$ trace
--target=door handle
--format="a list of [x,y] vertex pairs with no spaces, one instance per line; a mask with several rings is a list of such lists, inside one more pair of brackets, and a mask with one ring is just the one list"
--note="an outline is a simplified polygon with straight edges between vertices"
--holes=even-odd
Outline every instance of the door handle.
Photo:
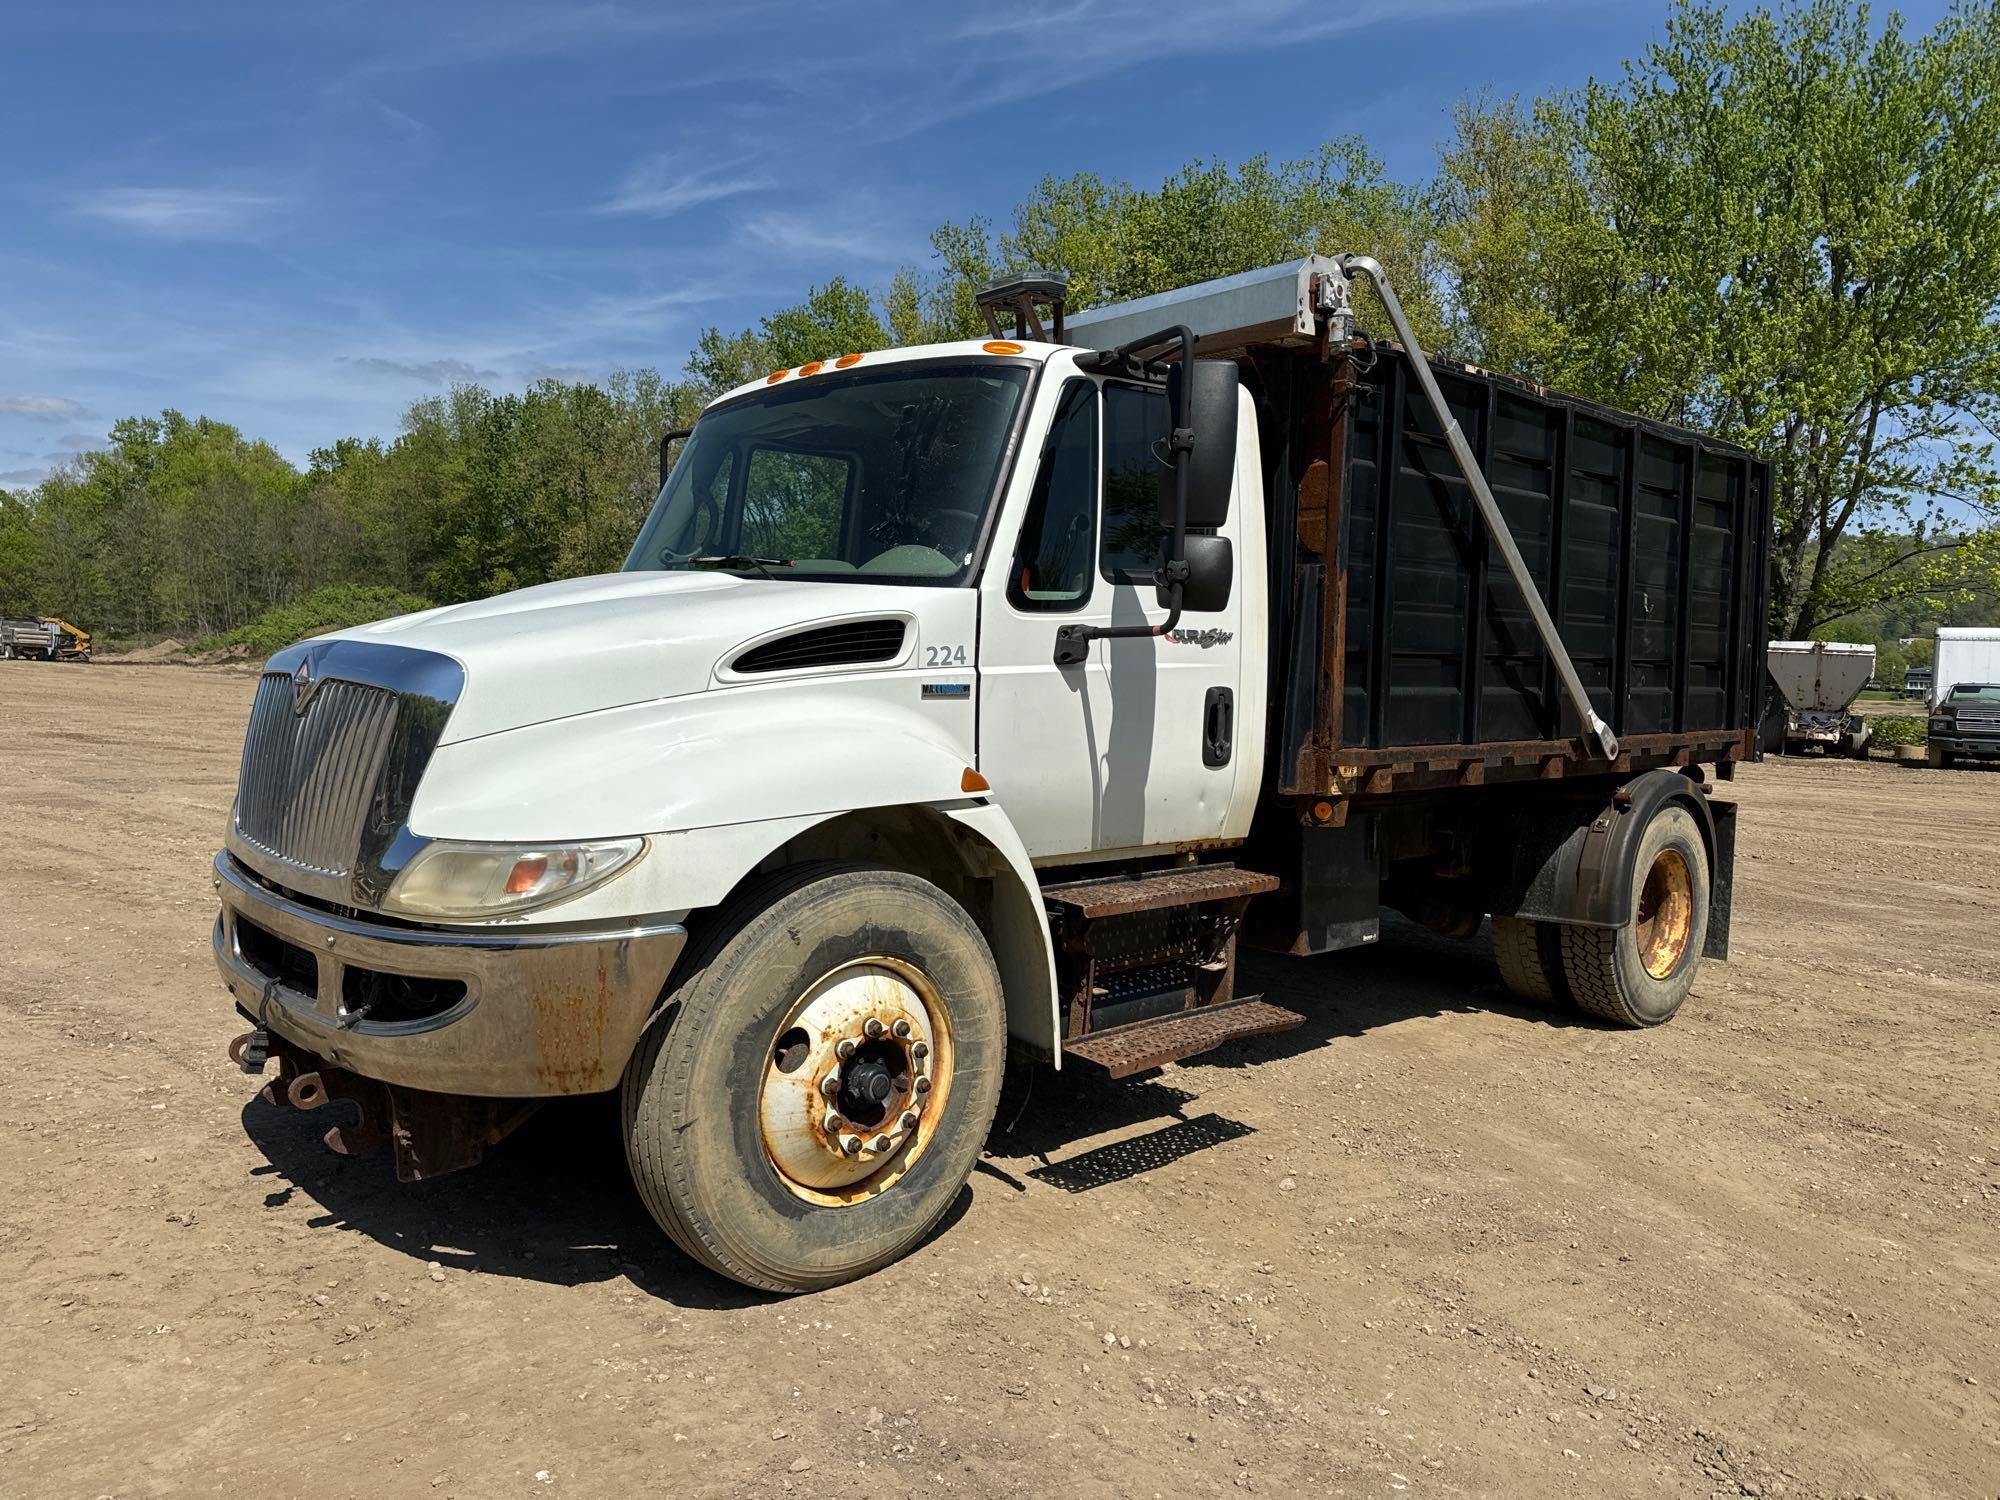
[[1203,762],[1206,767],[1218,768],[1228,765],[1231,756],[1233,736],[1233,691],[1225,686],[1208,689],[1205,701],[1203,720]]

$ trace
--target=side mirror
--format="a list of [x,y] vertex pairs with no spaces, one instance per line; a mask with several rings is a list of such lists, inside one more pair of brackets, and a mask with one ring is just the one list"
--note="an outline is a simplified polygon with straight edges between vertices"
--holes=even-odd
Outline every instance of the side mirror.
[[659,488],[663,491],[671,472],[671,448],[673,444],[688,437],[693,429],[689,427],[670,430],[662,435],[659,444]]
[[[1181,410],[1181,380],[1190,379],[1188,409],[1194,445],[1184,460],[1189,465],[1186,525],[1192,530],[1213,529],[1226,523],[1235,468],[1239,370],[1233,362],[1224,360],[1195,359],[1187,370],[1175,364],[1168,376],[1168,403],[1171,413]],[[1169,507],[1173,505],[1173,486],[1162,485],[1163,502]],[[1162,517],[1170,528],[1174,518],[1170,508]]]
[[[1191,535],[1185,538],[1183,555],[1188,567],[1188,575],[1182,586],[1182,606],[1184,613],[1218,612],[1228,606],[1233,586],[1233,549],[1228,538],[1211,535]],[[1162,607],[1172,607],[1169,587],[1163,583],[1159,588],[1159,601]]]

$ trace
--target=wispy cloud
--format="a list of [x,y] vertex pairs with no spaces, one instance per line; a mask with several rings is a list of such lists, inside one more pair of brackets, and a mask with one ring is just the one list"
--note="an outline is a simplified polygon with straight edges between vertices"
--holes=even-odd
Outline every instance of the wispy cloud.
[[79,214],[132,232],[159,238],[189,240],[223,240],[245,237],[281,201],[272,195],[231,189],[182,187],[111,187],[84,191],[72,196],[71,207]]
[[614,195],[597,206],[597,212],[610,215],[635,215],[658,218],[669,216],[693,206],[764,189],[773,185],[763,174],[741,174],[722,169],[687,169],[672,155],[656,155],[641,162],[628,174]]
[[49,471],[45,468],[25,468],[0,471],[0,487],[21,488],[31,488],[37,485],[47,477]]
[[409,379],[436,386],[467,384],[499,378],[499,371],[476,366],[464,360],[455,358],[441,358],[424,361],[405,361],[376,356],[342,357],[340,363],[371,373]]
[[90,415],[82,404],[70,398],[58,396],[24,394],[0,396],[0,414],[25,417],[40,421],[55,422],[78,421]]

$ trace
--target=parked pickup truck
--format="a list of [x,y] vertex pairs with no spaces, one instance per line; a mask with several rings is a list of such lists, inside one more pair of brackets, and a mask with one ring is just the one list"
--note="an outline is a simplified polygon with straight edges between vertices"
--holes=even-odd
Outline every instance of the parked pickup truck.
[[[1384,904],[1461,938],[1491,925],[1499,972],[1516,993],[1630,1027],[1662,1024],[1681,1006],[1703,957],[1726,957],[1734,860],[1734,805],[1708,793],[1754,753],[1763,692],[1769,469],[1741,449],[1422,353],[1376,263],[1351,255],[1301,261],[1068,318],[1057,279],[1027,278],[986,291],[991,338],[818,359],[728,392],[679,443],[624,570],[413,615],[296,644],[267,662],[251,710],[235,803],[215,867],[215,959],[250,1029],[231,1048],[277,1105],[356,1107],[328,1136],[338,1150],[390,1143],[406,1181],[466,1166],[548,1096],[617,1090],[629,1168],[659,1225],[694,1260],[755,1287],[804,1291],[863,1275],[914,1247],[964,1188],[1012,1059],[1126,1077],[1302,1018],[1236,988],[1238,942],[1306,956],[1375,942]],[[1397,339],[1377,342],[1355,328],[1356,281],[1373,284]]]
[[1954,683],[1931,709],[1928,727],[1928,762],[1934,768],[1947,768],[1960,759],[2000,760],[2000,683]]

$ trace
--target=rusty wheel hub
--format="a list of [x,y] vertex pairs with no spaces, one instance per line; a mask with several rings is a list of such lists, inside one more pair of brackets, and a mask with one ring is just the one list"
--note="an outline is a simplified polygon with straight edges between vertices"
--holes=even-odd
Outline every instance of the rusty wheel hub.
[[810,1202],[845,1205],[890,1188],[926,1146],[942,1113],[950,1082],[952,1049],[948,1013],[929,977],[900,959],[872,958],[848,964],[811,986],[782,1024],[766,1058],[759,1099],[760,1129],[768,1160],[789,1190]]
[[1640,959],[1650,977],[1663,980],[1673,976],[1683,961],[1693,924],[1693,884],[1688,862],[1679,850],[1667,847],[1657,855],[1647,873],[1638,900],[1633,929]]

